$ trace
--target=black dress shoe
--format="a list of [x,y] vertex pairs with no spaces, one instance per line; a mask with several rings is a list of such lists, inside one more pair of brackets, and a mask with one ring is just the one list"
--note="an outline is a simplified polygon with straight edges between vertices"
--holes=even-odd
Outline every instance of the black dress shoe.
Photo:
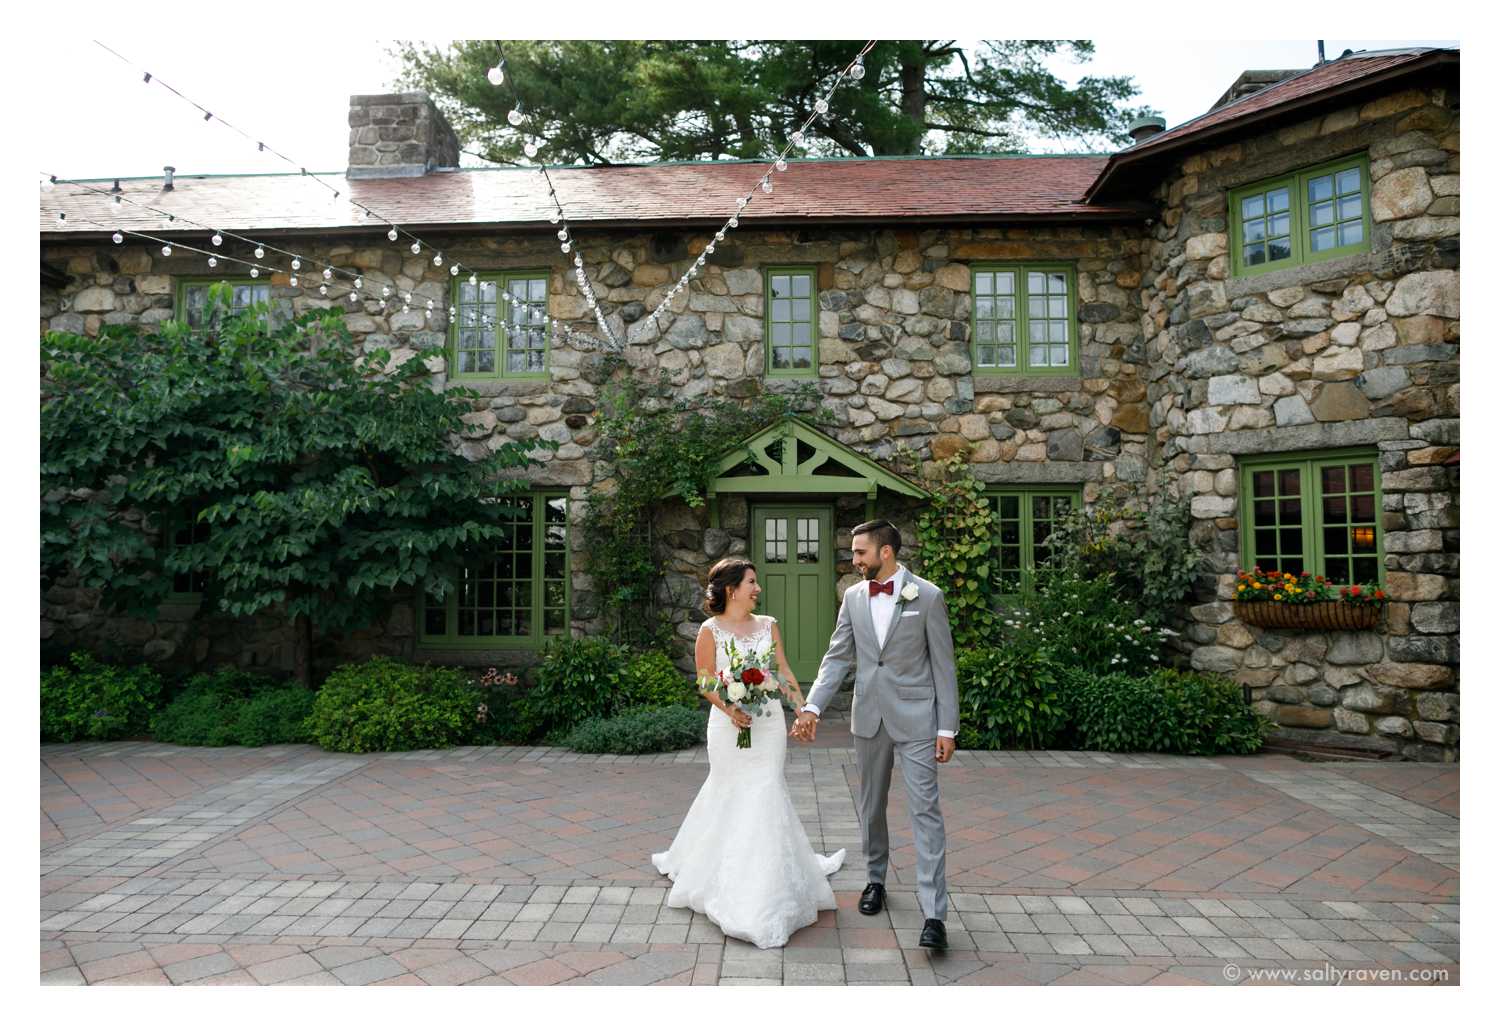
[[873,882],[868,884],[862,893],[858,906],[859,911],[866,915],[876,915],[883,909],[885,889],[882,884]]
[[925,920],[924,925],[919,941],[919,947],[945,950],[948,945],[945,926],[941,920],[929,918]]

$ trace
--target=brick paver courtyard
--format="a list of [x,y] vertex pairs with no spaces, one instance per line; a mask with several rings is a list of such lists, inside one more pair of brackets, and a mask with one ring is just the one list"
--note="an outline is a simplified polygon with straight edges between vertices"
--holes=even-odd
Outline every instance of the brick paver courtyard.
[[826,729],[816,747],[791,746],[787,774],[811,841],[822,852],[847,847],[851,855],[833,881],[840,905],[779,950],[763,951],[724,936],[705,917],[663,905],[669,884],[650,867],[650,853],[665,850],[708,769],[704,749],[650,757],[585,756],[548,748],[492,748],[354,756],[294,745],[246,751],[125,743],[42,747],[40,974],[45,983],[272,984],[783,984],[1220,983],[1361,981],[1377,969],[1400,970],[1404,981],[1458,983],[1458,766],[1304,762],[1278,755],[1215,759],[1073,753],[961,753],[940,775],[949,846],[950,951],[938,955],[919,948],[912,842],[898,778],[894,782],[889,910],[870,918],[854,909],[865,871],[852,795],[859,780],[846,730]]

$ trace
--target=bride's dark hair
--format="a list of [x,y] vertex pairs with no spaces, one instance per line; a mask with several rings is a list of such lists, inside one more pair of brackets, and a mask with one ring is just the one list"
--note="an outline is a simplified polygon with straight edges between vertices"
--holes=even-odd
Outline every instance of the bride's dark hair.
[[717,562],[710,571],[702,606],[707,613],[718,614],[725,612],[727,599],[727,589],[741,585],[747,572],[755,569],[749,560],[738,557],[728,557]]

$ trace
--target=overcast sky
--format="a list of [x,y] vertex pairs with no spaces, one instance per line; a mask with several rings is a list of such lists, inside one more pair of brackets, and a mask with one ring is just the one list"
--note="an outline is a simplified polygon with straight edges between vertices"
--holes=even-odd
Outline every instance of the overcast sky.
[[[314,170],[339,171],[346,166],[348,95],[389,91],[399,70],[386,42],[358,40],[335,46],[319,35],[287,35],[270,54],[263,40],[250,40],[238,50],[234,35],[222,36],[210,47],[184,46],[180,39],[115,39],[104,33],[100,38],[112,48],[239,127]],[[164,164],[174,165],[180,174],[275,172],[289,169],[222,125],[209,123],[164,88],[143,84],[139,73],[97,45],[81,41],[70,49],[68,74],[49,80],[47,102],[52,111],[98,111],[82,132],[75,117],[46,118],[38,124],[41,170],[70,178],[159,175]],[[1160,59],[1161,47],[1140,40],[1118,41],[1096,40],[1096,58],[1084,66],[1059,61],[1056,70],[1070,80],[1082,75],[1133,74],[1142,91],[1135,103],[1155,106],[1172,126],[1203,113],[1243,69],[1252,68],[1306,68],[1316,61],[1316,41],[1171,41],[1169,59]],[[1349,48],[1357,50],[1416,45],[1456,45],[1455,41],[1328,40],[1324,44],[1330,60]],[[109,97],[108,113],[99,110],[100,97]],[[283,78],[283,68],[295,69],[294,78]],[[1078,149],[1052,145],[1037,149]]]

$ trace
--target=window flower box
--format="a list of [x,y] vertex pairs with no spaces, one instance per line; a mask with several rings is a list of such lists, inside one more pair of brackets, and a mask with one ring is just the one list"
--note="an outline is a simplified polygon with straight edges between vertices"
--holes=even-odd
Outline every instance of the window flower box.
[[1389,597],[1376,585],[1349,585],[1336,588],[1322,576],[1313,577],[1305,572],[1298,576],[1254,567],[1250,572],[1238,571],[1234,600],[1234,614],[1241,621],[1258,627],[1327,631],[1372,629],[1379,625]]

